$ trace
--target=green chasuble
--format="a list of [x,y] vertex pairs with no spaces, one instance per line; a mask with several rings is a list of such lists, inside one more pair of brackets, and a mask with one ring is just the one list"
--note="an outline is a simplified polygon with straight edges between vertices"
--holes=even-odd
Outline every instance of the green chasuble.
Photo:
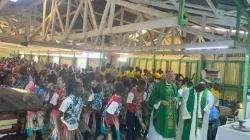
[[165,80],[161,80],[160,82],[156,84],[154,89],[152,92],[148,102],[151,106],[153,106],[163,100],[168,102],[168,104],[167,106],[159,105],[161,106],[157,109],[154,108],[153,111],[153,124],[157,133],[161,135],[164,138],[175,138],[176,136],[176,129],[177,115],[176,104],[173,102],[172,101],[173,98],[178,96],[178,93],[176,85],[173,83],[172,83],[168,85],[166,84]]
[[[183,131],[182,136],[182,140],[189,140],[190,136],[190,133],[192,125],[192,120],[194,111],[195,101],[194,87],[190,87],[189,89],[189,93],[188,100],[186,104],[187,104],[187,109],[191,117],[191,119],[188,119],[184,121]],[[201,129],[202,125],[202,119],[203,121],[202,117],[200,120],[198,117],[198,107],[199,103],[200,93],[198,93],[197,96],[197,109],[195,113],[196,113],[196,124],[195,133],[197,133],[197,128],[200,127]],[[208,91],[209,90],[205,89],[202,95],[200,105],[202,110],[203,109],[204,109],[206,105],[206,100]]]

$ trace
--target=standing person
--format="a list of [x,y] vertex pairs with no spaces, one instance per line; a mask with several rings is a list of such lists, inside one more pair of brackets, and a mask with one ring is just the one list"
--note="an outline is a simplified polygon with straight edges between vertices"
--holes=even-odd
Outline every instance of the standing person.
[[[50,139],[53,140],[55,140],[59,138],[59,134],[60,134],[58,126],[59,121],[60,117],[60,113],[59,109],[63,101],[66,97],[66,96],[67,95],[62,93],[66,92],[65,89],[65,83],[62,83],[56,86],[59,88],[56,92],[55,92],[50,101],[49,104],[46,105],[47,108],[52,108],[52,110],[50,116],[50,129],[52,130],[52,134],[50,135]],[[69,85],[71,84],[67,83],[67,87],[71,86]]]
[[[26,131],[26,137],[33,137],[33,132],[37,132],[36,133],[35,139],[37,140],[41,140],[43,139],[42,136],[45,131],[46,131],[46,127],[44,123],[44,109],[37,111],[27,111]],[[37,75],[35,79],[36,84],[29,88],[29,91],[34,94],[42,96],[42,97],[43,102],[47,94],[44,84],[40,81],[40,75]]]
[[81,98],[79,97],[82,92],[82,87],[81,83],[76,83],[74,88],[73,89],[73,93],[68,96],[62,103],[59,109],[60,110],[62,115],[61,119],[61,123],[58,124],[62,126],[59,126],[59,132],[63,132],[60,136],[59,140],[81,140],[83,139],[81,134],[78,128],[79,128],[79,123],[80,115],[83,109],[83,103]]
[[14,87],[22,89],[24,89],[26,85],[27,85],[29,81],[29,77],[27,75],[27,67],[25,66],[21,66],[20,70],[19,71],[19,76],[15,83],[14,82]]
[[121,97],[122,92],[124,92],[124,85],[120,82],[119,82],[115,84],[115,94],[113,95],[112,96],[105,107],[106,108],[103,113],[103,119],[104,125],[105,123],[108,129],[108,132],[112,134],[112,136],[113,140],[120,140],[120,132],[119,127],[120,123],[119,122],[119,118],[118,118],[122,108],[122,104]]
[[147,92],[146,101],[148,101],[151,94],[153,90],[155,85],[155,80],[154,82],[153,74],[152,76],[151,74],[147,76],[148,81],[147,86]]
[[183,94],[188,98],[185,98],[185,104],[183,101],[183,112],[184,113],[180,114],[183,120],[182,123],[180,120],[177,133],[177,140],[207,140],[207,135],[209,120],[209,115],[214,103],[214,99],[212,94],[207,88],[206,90],[205,84],[204,82],[200,82],[197,86],[184,89]]
[[127,76],[130,78],[134,78],[134,71],[133,73],[134,69],[133,67],[130,67],[128,73],[127,71]]
[[[103,76],[101,77],[105,77],[105,74],[106,76],[105,69],[107,68],[103,67],[102,67],[100,72],[98,73],[101,75]],[[98,72],[97,70],[96,72]]]
[[151,140],[173,140],[176,136],[176,123],[177,119],[176,102],[179,102],[178,101],[177,97],[178,93],[176,85],[172,82],[174,75],[172,71],[167,71],[165,77],[165,78],[155,85],[153,92],[152,92],[148,102],[153,108],[151,115],[150,121],[150,125],[148,139]]
[[[92,131],[92,132],[96,132],[95,133],[94,139],[97,139],[101,132],[101,111],[103,104],[103,95],[102,80],[102,76],[98,74],[95,76],[95,80],[92,83],[92,94],[89,96],[88,101],[88,106],[87,104],[88,111],[85,112],[84,117],[86,121],[85,122]],[[88,139],[90,136],[90,132],[88,131],[86,131],[84,135],[84,139]]]
[[214,99],[215,102],[214,103],[217,109],[220,111],[219,106],[219,100],[221,96],[221,94],[219,90],[219,84],[218,83],[214,83],[212,90],[211,88],[211,92],[214,96],[215,101]]
[[104,103],[105,104],[108,102],[114,91],[114,85],[113,84],[114,78],[111,74],[107,74],[105,77],[106,81],[103,85],[103,89]]
[[141,107],[141,103],[145,100],[144,93],[145,88],[146,84],[145,81],[141,80],[140,82],[139,80],[137,87],[132,89],[129,93],[127,99],[126,103],[127,103],[124,110],[125,112],[124,116],[126,119],[127,129],[127,133],[126,140],[135,140],[137,136],[140,136],[141,126],[139,119],[143,119],[142,118],[138,118],[136,115],[139,110]]

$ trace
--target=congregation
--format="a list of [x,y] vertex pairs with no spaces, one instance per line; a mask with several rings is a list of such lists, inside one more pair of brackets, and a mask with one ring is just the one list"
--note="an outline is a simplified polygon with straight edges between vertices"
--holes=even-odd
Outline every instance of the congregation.
[[[164,72],[160,69],[152,69],[152,71],[147,69],[142,70],[138,67],[133,67],[123,66],[120,68],[114,68],[112,64],[107,63],[105,67],[97,68],[95,72],[90,65],[85,69],[74,68],[75,66],[60,65],[53,63],[33,62],[17,57],[12,58],[1,58],[0,61],[1,88],[10,87],[23,89],[43,97],[44,108],[39,111],[28,111],[25,134],[27,139],[35,134],[36,140],[48,139],[53,140],[95,140],[99,138],[105,139],[122,140],[120,139],[131,140],[141,139],[156,140],[207,140],[208,124],[210,118],[213,111],[218,114],[219,109],[218,104],[214,100],[215,97],[220,98],[218,84],[213,84],[211,90],[206,87],[206,82],[202,81],[195,85],[192,80],[195,74],[190,78],[175,73],[169,70]],[[48,138],[43,135],[47,130],[51,133]]]

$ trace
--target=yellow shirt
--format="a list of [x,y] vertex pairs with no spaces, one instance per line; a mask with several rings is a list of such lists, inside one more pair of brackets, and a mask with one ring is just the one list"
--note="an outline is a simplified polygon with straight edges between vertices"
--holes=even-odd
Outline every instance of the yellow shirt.
[[[220,99],[220,92],[217,90],[212,89],[211,91],[214,96],[218,99]],[[215,106],[219,106],[219,100],[215,101],[214,102]],[[214,100],[215,100],[215,99],[214,98]]]
[[155,78],[157,79],[161,79],[163,76],[163,74],[155,73]]
[[124,74],[123,75],[121,71],[119,72],[118,73],[117,78],[121,78],[125,75]]
[[211,91],[213,95],[219,98],[220,100],[220,92],[217,90],[212,89]]
[[187,85],[185,84],[180,87],[182,88],[187,88]]
[[138,72],[134,71],[133,73],[134,77],[141,75],[140,74],[139,70]]
[[106,75],[106,71],[102,72],[103,71],[99,72],[103,77]]
[[112,69],[110,68],[106,68],[105,73],[106,74],[111,73]]
[[141,74],[142,79],[145,81],[149,80],[148,79],[147,75],[145,74]]
[[134,72],[128,72],[127,75],[129,78],[134,78]]

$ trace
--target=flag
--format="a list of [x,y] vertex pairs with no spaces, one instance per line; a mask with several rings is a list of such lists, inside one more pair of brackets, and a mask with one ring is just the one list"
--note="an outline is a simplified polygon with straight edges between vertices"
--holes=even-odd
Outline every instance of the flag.
[[209,83],[215,83],[215,82],[217,83],[221,82],[220,70],[219,70],[212,69],[204,68],[201,73],[202,75],[202,79]]

